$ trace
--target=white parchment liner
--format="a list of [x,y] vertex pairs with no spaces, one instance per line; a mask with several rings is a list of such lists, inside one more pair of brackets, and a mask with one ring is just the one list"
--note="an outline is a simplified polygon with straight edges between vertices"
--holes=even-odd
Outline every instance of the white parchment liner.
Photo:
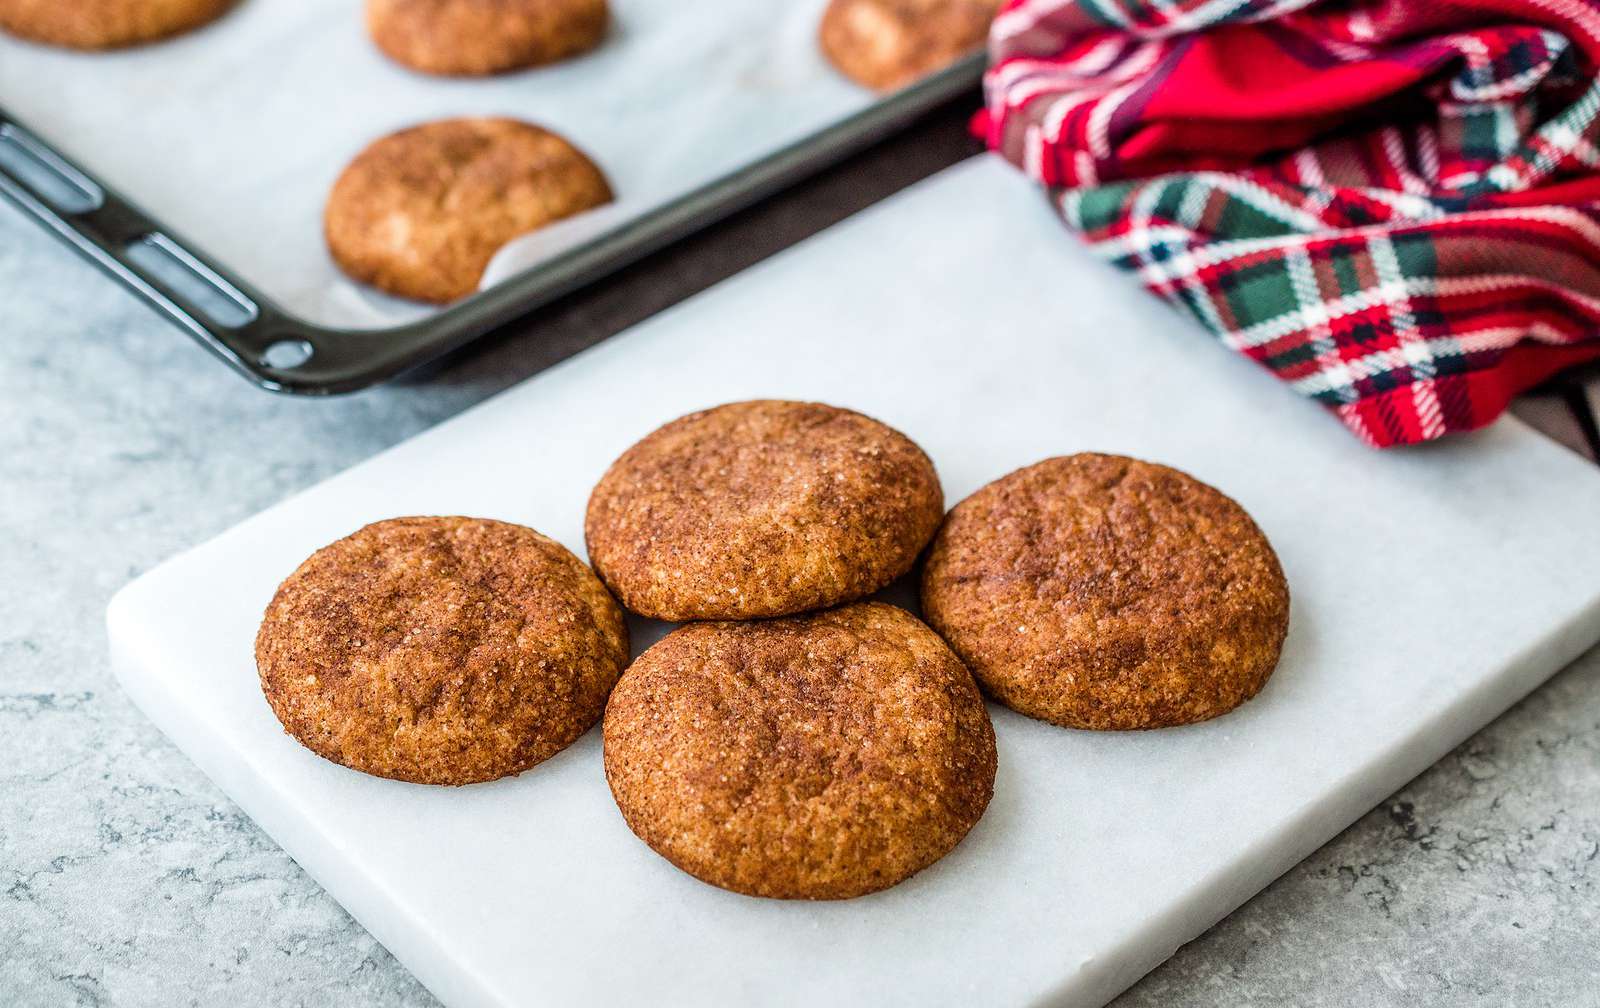
[[673,199],[868,106],[875,96],[841,79],[821,58],[814,35],[823,0],[613,0],[614,28],[599,50],[570,62],[496,78],[455,80],[414,74],[389,62],[370,44],[358,0],[247,0],[216,25],[168,42],[110,54],[81,54],[0,38],[0,101],[50,142],[116,187],[203,253],[237,272],[285,308],[313,322],[340,327],[382,327],[415,318],[433,309],[385,297],[345,279],[328,259],[320,228],[326,193],[343,166],[370,140],[405,125],[455,115],[510,115],[560,131],[593,157],[612,181],[619,202],[590,222],[579,219],[506,249],[490,274],[499,279]]

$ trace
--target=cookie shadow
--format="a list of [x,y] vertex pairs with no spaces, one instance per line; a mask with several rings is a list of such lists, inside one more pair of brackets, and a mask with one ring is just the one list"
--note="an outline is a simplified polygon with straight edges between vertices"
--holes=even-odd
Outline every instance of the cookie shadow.
[[625,612],[630,644],[630,661],[635,660],[645,651],[682,624],[663,621],[640,616],[631,612]]
[[870,600],[893,605],[903,609],[925,622],[921,608],[919,586],[920,570],[920,566],[901,577],[882,589],[870,596]]

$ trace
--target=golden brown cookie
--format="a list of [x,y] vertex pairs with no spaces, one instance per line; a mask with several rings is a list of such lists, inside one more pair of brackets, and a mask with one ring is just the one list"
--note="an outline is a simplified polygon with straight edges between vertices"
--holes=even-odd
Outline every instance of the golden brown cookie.
[[629,449],[611,466],[590,496],[586,522],[587,547],[597,571],[627,608],[663,620],[738,619],[791,614],[865,597],[908,571],[942,519],[943,494],[930,459],[906,436],[860,413],[816,403],[765,400],[730,404],[687,415],[662,427]]
[[377,522],[314,553],[281,585],[265,613],[256,641],[257,666],[266,699],[288,732],[322,757],[369,774],[417,783],[457,785],[490,780],[526,770],[570,745],[597,720],[629,654],[627,630],[620,609],[588,568],[559,544],[525,527],[491,520],[456,517],[412,517]]
[[0,29],[23,39],[78,49],[95,50],[119,48],[154,41],[191,30],[213,21],[234,5],[235,0],[0,0]]
[[1143,729],[1192,723],[1224,714],[1258,693],[1276,665],[1289,622],[1289,592],[1277,557],[1261,530],[1238,504],[1218,491],[1172,468],[1114,455],[1084,454],[1047,460],[1016,471],[978,490],[952,510],[929,552],[922,580],[923,611],[995,699],[1018,712],[1064,726],[1093,729]]
[[983,702],[967,670],[939,637],[901,608],[865,602],[809,616],[755,622],[690,624],[673,632],[638,658],[622,678],[607,707],[603,731],[605,772],[613,794],[630,829],[672,864],[706,882],[742,894],[779,898],[838,899],[889,888],[947,854],[979,820],[992,795],[996,769],[995,737]]
[[595,48],[605,35],[608,19],[607,0],[366,0],[367,27],[376,45],[394,61],[423,72],[442,75],[488,75],[554,62]]
[[560,136],[533,125],[509,119],[471,118],[439,121],[400,131],[374,142],[347,167],[334,186],[325,209],[325,238],[335,261],[349,276],[400,296],[441,304],[474,292],[493,255],[507,243],[525,233],[610,201],[613,195],[603,174],[588,158]]
[[1000,5],[1000,0],[833,0],[824,12],[819,31],[820,46],[830,62],[850,79],[879,91],[895,90],[983,48],[989,26]]

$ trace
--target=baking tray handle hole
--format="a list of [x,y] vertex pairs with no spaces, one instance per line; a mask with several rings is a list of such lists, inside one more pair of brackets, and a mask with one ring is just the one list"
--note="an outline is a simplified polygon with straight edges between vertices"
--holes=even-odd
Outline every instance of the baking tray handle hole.
[[257,305],[181,246],[162,233],[150,233],[129,242],[125,249],[128,258],[143,271],[146,278],[161,285],[169,292],[185,300],[194,310],[216,325],[229,328],[238,328],[255,320],[258,315]]
[[261,355],[260,362],[263,366],[279,371],[288,370],[302,366],[311,360],[315,352],[313,345],[304,339],[284,338],[273,341],[265,348]]
[[58,212],[69,214],[85,214],[100,208],[104,202],[104,194],[96,184],[81,174],[44,144],[14,124],[0,122],[0,169]]

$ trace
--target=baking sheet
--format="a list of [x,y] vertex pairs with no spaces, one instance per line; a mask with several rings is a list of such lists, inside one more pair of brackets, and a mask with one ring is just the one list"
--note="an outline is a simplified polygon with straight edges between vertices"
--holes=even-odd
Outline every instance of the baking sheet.
[[[118,594],[109,614],[114,667],[131,696],[174,741],[448,1005],[506,1008],[518,1004],[886,1006],[1099,1005],[1299,860],[1600,637],[1600,472],[1508,416],[1480,434],[1381,454],[1091,255],[1064,231],[1035,187],[998,158],[981,157],[928,180],[159,567]],[[250,649],[261,613],[278,582],[310,551],[376,518],[400,514],[476,514],[529,524],[581,552],[584,501],[608,464],[633,441],[670,417],[723,401],[764,396],[824,400],[860,409],[910,434],[930,453],[951,503],[1017,465],[1084,449],[1128,453],[1175,465],[1216,484],[1250,510],[1278,549],[1295,601],[1281,665],[1259,696],[1236,712],[1203,724],[1152,732],[1066,731],[993,707],[1000,768],[988,813],[950,855],[899,886],[861,899],[819,904],[752,899],[708,887],[672,867],[628,832],[603,780],[599,731],[522,776],[468,788],[432,788],[367,777],[316,758],[284,734],[261,695]],[[654,623],[632,641],[637,652],[661,631]]]
[[587,152],[611,178],[618,202],[509,246],[485,278],[490,283],[594,237],[871,105],[877,96],[841,78],[822,58],[814,36],[825,0],[695,0],[612,0],[613,26],[598,50],[571,61],[491,79],[449,79],[416,74],[390,62],[369,42],[359,0],[245,0],[230,15],[200,31],[149,47],[88,55],[0,38],[0,101],[57,148],[118,188],[200,251],[254,283],[282,307],[311,322],[337,328],[381,328],[424,317],[436,309],[386,297],[342,277],[326,254],[321,235],[322,204],[338,173],[369,140],[417,122],[458,115],[514,115],[557,130]]

